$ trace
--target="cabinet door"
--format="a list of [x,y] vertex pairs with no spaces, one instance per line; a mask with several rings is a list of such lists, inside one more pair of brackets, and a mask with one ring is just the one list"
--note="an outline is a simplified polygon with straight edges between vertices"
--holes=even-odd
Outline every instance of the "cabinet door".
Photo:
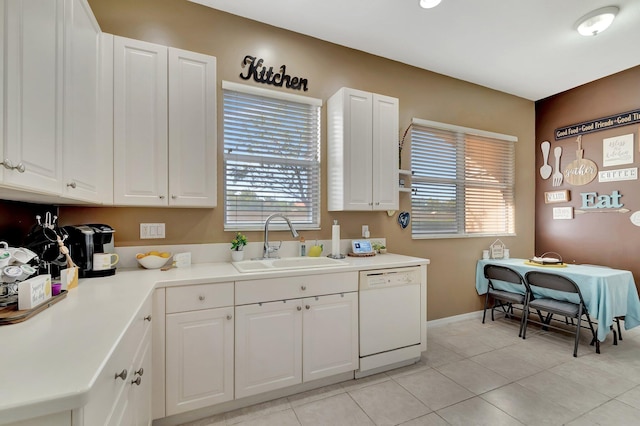
[[116,36],[114,40],[114,204],[123,205],[154,206],[168,206],[167,193],[168,154],[167,115],[167,47]]
[[217,190],[216,179],[217,175],[216,94],[216,57],[196,53],[173,48],[169,48],[168,54],[169,68],[169,204],[174,206],[215,207]]
[[[151,332],[149,331],[141,345],[132,373],[132,380],[136,383],[132,383],[130,396],[132,409],[133,425],[138,426],[150,426],[152,423],[152,406],[151,402],[152,386]],[[137,380],[139,378],[139,385]]]
[[373,210],[396,210],[399,206],[398,171],[399,167],[398,161],[399,122],[399,103],[397,98],[374,94],[373,99],[373,137],[372,152],[373,172],[372,176],[373,182]]
[[302,300],[297,300],[283,301],[241,306],[236,307],[236,330],[235,397],[240,398],[301,383],[302,375]]
[[372,183],[371,179],[372,165],[371,139],[372,135],[372,94],[370,93],[348,88],[342,88],[328,99],[327,106],[328,129],[327,133],[328,171],[328,211],[359,210],[372,210]]
[[357,292],[346,293],[303,299],[304,308],[303,327],[303,378],[304,382],[358,369],[358,299]]
[[98,101],[100,50],[100,30],[91,10],[85,0],[69,0],[69,6],[66,10],[65,67],[64,87],[65,93],[64,106],[63,181],[62,194],[70,198],[93,202],[99,202],[98,186],[100,177],[99,168],[105,166],[112,167],[111,155],[108,156],[108,161],[99,154],[103,152],[110,152],[112,148],[111,144],[98,146],[97,122],[98,118]]
[[63,0],[5,0],[5,29],[6,89],[5,133],[4,150],[1,161],[9,160],[14,166],[20,164],[25,168],[21,173],[16,169],[3,171],[3,184],[48,194],[60,195],[62,183],[62,82],[62,62],[64,10]]
[[233,354],[234,334],[233,307],[222,308],[172,314],[166,315],[166,416],[171,415],[215,404],[233,399]]

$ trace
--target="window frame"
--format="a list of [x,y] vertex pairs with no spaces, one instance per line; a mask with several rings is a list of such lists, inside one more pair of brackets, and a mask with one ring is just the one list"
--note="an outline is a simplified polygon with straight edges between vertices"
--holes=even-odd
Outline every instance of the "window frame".
[[[282,156],[278,158],[272,157],[263,157],[262,164],[271,163],[277,167],[277,165],[309,165],[310,169],[315,168],[312,174],[318,180],[312,183],[312,206],[307,208],[311,218],[311,223],[296,221],[294,214],[290,217],[297,230],[315,230],[320,229],[321,213],[321,157],[322,119],[321,112],[323,101],[319,99],[241,84],[226,81],[222,81],[223,96],[222,103],[223,141],[222,145],[223,157],[223,225],[225,231],[255,231],[264,229],[264,221],[269,214],[276,213],[286,214],[290,212],[284,209],[274,210],[272,205],[270,210],[261,220],[251,223],[233,222],[229,221],[228,207],[234,202],[228,198],[227,189],[228,170],[227,165],[231,159],[226,142],[225,123],[226,119],[225,98],[227,92],[235,92],[247,95],[262,97],[275,101],[281,101],[302,104],[317,108],[317,133],[316,146],[310,148],[317,151],[317,161],[311,163],[307,161],[292,159]],[[272,224],[271,228],[276,230],[281,229],[288,229],[283,222],[277,221]],[[260,161],[260,156],[256,154],[253,161]],[[251,156],[244,154],[242,158],[250,158]]]
[[[515,143],[519,139],[514,136],[417,118],[413,118],[409,130],[409,137],[412,138],[414,129],[420,127],[448,132],[455,134],[455,155],[456,161],[455,178],[423,177],[415,174],[414,166],[414,147],[415,141],[411,138],[411,158],[413,175],[412,180],[411,204],[412,220],[412,239],[443,239],[516,236],[515,212],[516,208]],[[511,197],[511,206],[506,208],[505,212],[511,217],[510,224],[504,232],[467,232],[466,215],[467,201],[465,191],[470,180],[466,178],[468,161],[465,157],[465,151],[468,140],[475,138],[485,139],[489,142],[507,142],[511,144],[508,155],[511,162],[510,169],[510,181],[505,184],[510,189]],[[455,209],[457,233],[437,233],[415,232],[414,227],[416,217],[414,205],[419,195],[416,186],[421,183],[428,184],[442,184],[455,185],[456,201]],[[475,184],[468,186],[472,188],[479,186]]]

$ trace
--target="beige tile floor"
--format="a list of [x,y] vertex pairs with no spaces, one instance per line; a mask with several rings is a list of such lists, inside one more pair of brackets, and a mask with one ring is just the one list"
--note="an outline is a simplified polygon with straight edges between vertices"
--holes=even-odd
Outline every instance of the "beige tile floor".
[[309,425],[313,426],[400,425],[413,426],[458,425],[640,425],[640,327],[622,333],[624,340],[613,346],[611,336],[601,344],[601,355],[596,354],[585,331],[576,359],[572,357],[573,347],[572,336],[529,328],[526,341],[518,338],[518,323],[498,317],[495,322],[469,319],[428,329],[428,349],[417,364],[361,379],[342,383],[218,415],[186,424],[190,426],[227,425],[250,426],[268,426]]

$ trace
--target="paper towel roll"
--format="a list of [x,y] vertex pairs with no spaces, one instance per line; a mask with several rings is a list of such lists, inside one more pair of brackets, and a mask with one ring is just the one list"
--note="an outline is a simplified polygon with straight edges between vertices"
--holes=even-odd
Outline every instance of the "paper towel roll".
[[331,254],[334,256],[339,256],[340,254],[340,225],[336,224],[335,224],[333,225],[332,226],[332,249]]

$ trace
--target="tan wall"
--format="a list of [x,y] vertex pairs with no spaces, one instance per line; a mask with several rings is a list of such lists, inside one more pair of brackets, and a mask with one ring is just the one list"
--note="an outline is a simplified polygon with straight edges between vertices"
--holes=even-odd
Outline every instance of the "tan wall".
[[[103,31],[217,56],[218,90],[222,79],[240,83],[241,61],[246,54],[262,57],[267,65],[277,67],[286,63],[288,73],[308,79],[309,89],[306,95],[326,100],[342,85],[400,98],[400,127],[403,132],[413,117],[417,117],[517,136],[516,162],[517,202],[516,221],[517,237],[503,239],[513,256],[527,257],[533,253],[534,241],[534,102],[377,57],[217,11],[182,0],[89,0]],[[330,239],[332,219],[340,220],[343,238],[359,238],[362,224],[369,224],[373,237],[387,237],[389,251],[429,258],[432,262],[428,272],[428,318],[433,319],[480,310],[482,305],[474,286],[475,264],[483,249],[493,242],[493,238],[447,239],[412,241],[409,229],[401,230],[394,217],[388,217],[386,213],[331,213],[322,211],[322,230],[303,232],[306,239]],[[166,222],[166,244],[228,242],[231,233],[223,231],[223,211],[221,207],[214,209],[92,208],[74,208],[62,207],[61,223],[105,222],[116,227],[116,246],[144,245],[138,236],[140,222]],[[401,209],[410,211],[410,195],[401,193]],[[222,156],[222,125],[218,129],[220,171]],[[218,205],[222,206],[222,178],[218,176]],[[259,241],[263,236],[256,232],[247,234],[250,240]],[[405,149],[402,164],[409,162],[409,150]],[[286,240],[292,237],[282,231],[277,238]],[[221,96],[218,96],[219,118],[221,124]],[[322,180],[322,193],[326,194],[326,178]],[[248,82],[254,85],[276,90],[271,86]],[[322,156],[326,155],[324,134]],[[326,120],[326,105],[321,119]],[[433,43],[424,48],[438,48]],[[321,203],[326,206],[326,195]]]
[[[568,262],[602,264],[617,268],[631,270],[640,285],[640,265],[637,261],[639,247],[640,227],[634,226],[628,218],[634,212],[640,210],[640,181],[635,180],[599,183],[597,177],[589,184],[578,186],[567,184],[554,188],[550,180],[543,180],[536,172],[536,249],[540,252],[555,250]],[[636,67],[537,102],[536,108],[536,155],[538,168],[543,164],[539,144],[546,139],[551,142],[551,157],[556,146],[562,147],[561,168],[563,169],[576,158],[577,138],[572,137],[555,141],[554,129],[609,116],[640,108],[640,67]],[[611,170],[640,167],[640,125],[636,124],[590,133],[582,136],[582,147],[584,151],[584,158],[592,160],[600,170]],[[582,193],[595,192],[599,195],[611,195],[616,189],[622,195],[620,201],[629,212],[625,213],[592,213],[576,215],[573,220],[552,220],[552,207],[571,206],[575,209],[582,209]],[[628,134],[634,134],[634,163],[603,168],[603,139]],[[570,191],[571,201],[567,203],[544,204],[544,192],[565,188]]]

